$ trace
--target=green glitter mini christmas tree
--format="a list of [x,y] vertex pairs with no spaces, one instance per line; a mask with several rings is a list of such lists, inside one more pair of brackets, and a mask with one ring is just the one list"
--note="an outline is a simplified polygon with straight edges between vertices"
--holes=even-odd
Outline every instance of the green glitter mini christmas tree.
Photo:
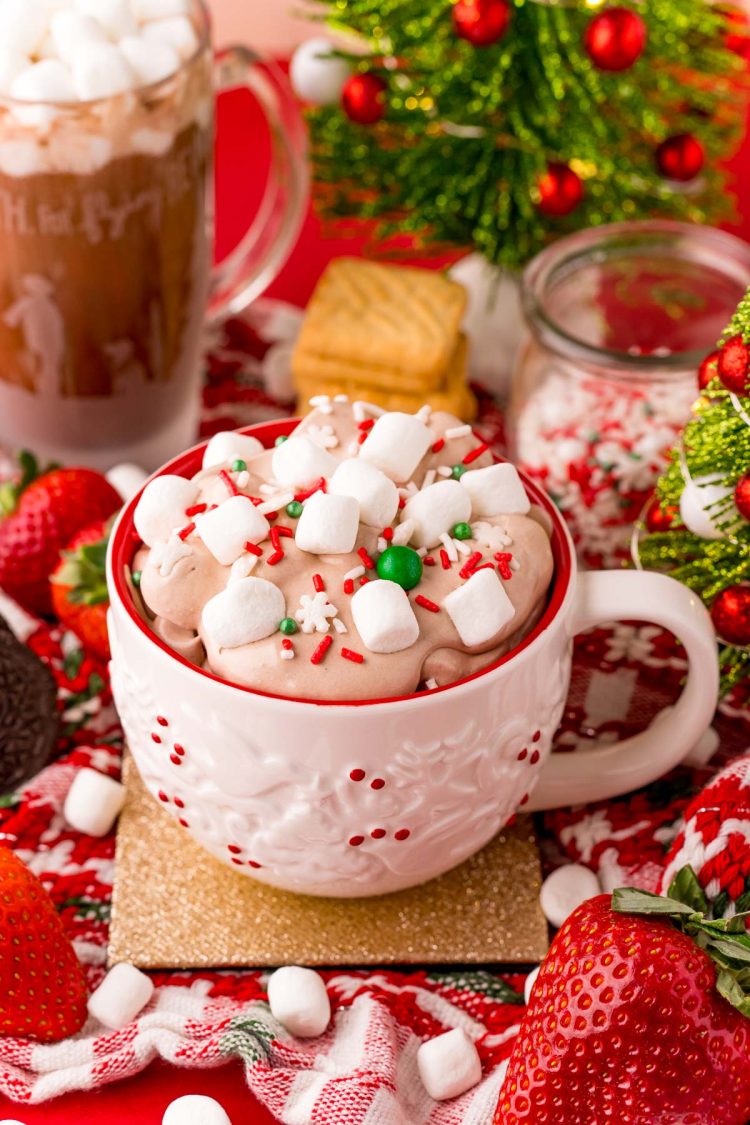
[[518,268],[553,237],[589,225],[656,215],[698,221],[713,220],[727,203],[720,163],[739,136],[743,113],[744,29],[739,16],[704,0],[633,0],[616,6],[585,0],[331,0],[324,18],[338,31],[355,35],[363,53],[333,49],[324,57],[307,43],[292,63],[292,83],[307,103],[318,201],[328,217],[376,219],[379,239],[408,234],[420,247],[472,246],[494,263]]
[[702,363],[699,375],[700,396],[678,446],[671,453],[669,466],[658,484],[655,498],[644,519],[644,535],[634,541],[636,561],[645,567],[666,571],[696,591],[708,606],[722,645],[723,690],[727,691],[750,678],[750,295],[748,291],[716,350]]

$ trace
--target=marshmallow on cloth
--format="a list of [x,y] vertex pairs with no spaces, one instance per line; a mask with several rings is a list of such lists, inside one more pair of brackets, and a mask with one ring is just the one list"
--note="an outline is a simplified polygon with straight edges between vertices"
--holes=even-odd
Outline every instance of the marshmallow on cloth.
[[134,511],[133,519],[136,531],[146,545],[152,547],[159,541],[167,540],[174,529],[184,526],[188,518],[185,510],[195,503],[199,490],[198,484],[176,475],[167,474],[158,477],[147,484]]
[[330,1020],[331,1008],[325,985],[318,973],[311,969],[294,966],[285,966],[272,973],[267,986],[268,999],[272,1015],[293,1035],[300,1037],[317,1037],[325,1031]]
[[399,496],[397,488],[393,481],[372,464],[357,458],[352,458],[343,461],[339,464],[329,482],[328,489],[331,494],[351,496],[359,503],[360,518],[366,525],[379,528],[384,528],[390,525],[398,510]]
[[341,554],[350,552],[354,547],[358,533],[360,512],[358,503],[353,497],[346,495],[333,495],[317,491],[306,501],[296,529],[295,540],[297,546],[300,550],[315,554]]
[[223,501],[220,505],[203,515],[196,517],[195,523],[197,532],[207,548],[218,562],[225,566],[231,566],[244,551],[245,542],[256,544],[266,539],[269,532],[269,523],[248,497],[237,495]]
[[471,499],[472,512],[474,516],[489,517],[501,514],[527,514],[530,510],[531,505],[517,470],[512,464],[499,463],[488,467],[464,473],[460,480],[460,484],[468,493]]
[[408,597],[402,587],[391,581],[378,579],[369,582],[358,589],[351,599],[351,609],[354,623],[366,647],[372,652],[389,654],[411,647],[419,637],[419,625]]
[[432,548],[440,543],[442,534],[449,533],[456,524],[469,521],[471,514],[471,500],[469,495],[459,482],[454,480],[443,480],[423,488],[408,500],[403,510],[402,521],[411,520],[414,525],[410,541],[418,547]]
[[462,1028],[456,1028],[421,1044],[417,1053],[417,1064],[420,1077],[427,1092],[434,1100],[444,1100],[457,1097],[477,1085],[482,1076],[481,1062],[475,1045]]
[[282,619],[286,616],[286,604],[283,594],[275,584],[262,578],[247,577],[233,582],[207,602],[202,612],[202,625],[208,639],[219,648],[234,648],[265,638],[276,632]]
[[105,473],[106,479],[119,494],[125,503],[131,499],[141,488],[148,478],[148,474],[137,464],[130,462],[125,462],[117,465]]
[[202,463],[202,469],[207,469],[232,462],[237,459],[248,460],[263,452],[263,445],[258,439],[235,431],[222,431],[215,433],[208,443],[205,450]]
[[212,1098],[202,1095],[185,1095],[172,1102],[167,1108],[162,1119],[162,1125],[232,1125],[231,1121],[222,1106]]
[[330,478],[336,467],[336,461],[329,453],[311,439],[302,435],[289,438],[274,449],[272,460],[272,471],[277,482],[283,486],[295,488],[304,488],[312,485],[321,478]]
[[501,630],[515,616],[515,608],[495,571],[491,569],[481,569],[472,574],[468,580],[445,597],[441,605],[448,613],[464,645],[471,647],[483,645],[493,640]]
[[122,809],[125,798],[125,789],[122,784],[92,768],[84,767],[77,772],[65,800],[63,814],[68,824],[77,831],[93,837],[103,837],[111,830]]
[[88,999],[88,1010],[91,1016],[110,1029],[120,1030],[132,1021],[150,1001],[154,990],[154,985],[150,978],[132,965],[126,962],[120,962],[112,968],[99,986]]
[[544,880],[540,892],[540,905],[547,921],[555,927],[560,927],[578,906],[601,893],[601,886],[597,876],[588,868],[580,864],[567,864],[555,870]]
[[370,431],[360,451],[360,457],[375,466],[397,483],[408,481],[435,440],[434,435],[417,416],[398,412],[392,412],[380,416]]

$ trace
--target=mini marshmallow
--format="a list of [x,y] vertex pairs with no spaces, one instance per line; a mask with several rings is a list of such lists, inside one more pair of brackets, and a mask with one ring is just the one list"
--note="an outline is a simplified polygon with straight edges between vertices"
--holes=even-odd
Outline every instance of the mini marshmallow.
[[528,1006],[534,986],[539,975],[540,971],[540,967],[538,966],[528,974],[524,983],[524,1000],[526,1005]]
[[93,837],[103,837],[111,830],[122,809],[125,798],[125,790],[122,784],[92,768],[84,767],[77,772],[65,800],[63,814],[68,824],[77,831]]
[[422,1082],[429,1096],[438,1101],[455,1098],[477,1085],[482,1076],[481,1062],[475,1044],[461,1027],[450,1031],[422,1043],[417,1051],[417,1067]]
[[378,468],[397,483],[408,481],[434,441],[434,435],[417,416],[398,412],[392,412],[379,416],[359,452],[361,457]]
[[162,1119],[162,1125],[232,1125],[231,1120],[221,1105],[211,1097],[200,1095],[185,1095],[170,1103],[166,1110]]
[[311,969],[294,966],[285,966],[272,973],[267,986],[268,1000],[272,1015],[293,1035],[306,1038],[321,1036],[328,1026],[331,1015],[331,1008],[325,985],[318,973]]
[[182,60],[188,59],[196,52],[199,43],[197,35],[192,23],[187,16],[181,15],[147,22],[141,31],[144,39],[169,45],[174,49]]
[[402,520],[412,520],[414,526],[411,537],[411,542],[418,547],[432,548],[440,543],[442,535],[446,534],[458,523],[468,522],[471,515],[471,499],[458,481],[450,480],[442,480],[421,490],[408,500],[402,512]]
[[28,60],[23,54],[0,45],[0,94],[9,94],[12,82],[28,65]]
[[396,486],[386,475],[373,465],[358,458],[351,458],[343,461],[339,464],[329,482],[328,489],[331,494],[351,496],[358,501],[360,512],[360,518],[366,525],[383,529],[390,525],[398,510],[399,496]]
[[107,43],[107,36],[103,27],[89,14],[67,9],[54,14],[50,22],[50,36],[52,45],[58,58],[68,66],[72,66],[78,54],[84,45],[94,43],[98,44]]
[[151,979],[128,962],[122,962],[117,964],[109,971],[100,985],[89,997],[87,1006],[89,1014],[106,1027],[115,1030],[120,1030],[129,1024],[151,1000],[155,988]]
[[256,544],[267,538],[270,524],[247,497],[239,495],[228,499],[211,511],[196,517],[196,531],[211,554],[224,566],[230,566],[242,555],[246,541]]
[[131,7],[137,20],[142,23],[155,20],[187,15],[190,9],[189,0],[131,0]]
[[180,58],[174,47],[167,43],[146,40],[142,35],[127,35],[119,40],[119,47],[128,64],[137,78],[140,85],[145,86],[160,82],[176,72],[180,65]]
[[133,89],[137,83],[134,73],[128,65],[123,54],[116,45],[107,42],[101,43],[85,42],[76,51],[71,64],[75,89],[79,99],[85,101],[112,97]]
[[419,625],[406,592],[396,583],[385,580],[373,580],[358,589],[351,599],[351,609],[354,623],[366,647],[372,652],[388,654],[406,649],[415,643],[419,636]]
[[[76,95],[71,74],[65,64],[58,59],[44,59],[27,67],[11,82],[10,93],[13,98],[22,101],[60,103],[67,103],[76,101]],[[34,123],[29,119],[29,124]]]
[[165,474],[154,479],[146,486],[134,511],[133,520],[137,533],[147,546],[153,547],[156,542],[167,540],[174,529],[184,526],[188,520],[184,510],[194,504],[199,493],[199,486],[191,481],[175,475]]
[[303,511],[298,521],[295,536],[296,545],[300,550],[315,554],[341,554],[350,552],[354,548],[359,528],[359,504],[353,497],[344,495],[332,495],[318,491],[305,501]]
[[574,910],[589,899],[601,893],[600,883],[596,875],[588,868],[579,864],[567,864],[553,871],[543,882],[540,893],[540,903],[542,911],[550,924],[559,928]]
[[520,477],[513,464],[499,463],[488,467],[465,472],[460,479],[460,484],[468,493],[471,499],[472,514],[476,517],[489,517],[501,514],[528,514],[531,505]]
[[472,574],[469,579],[446,596],[442,603],[453,623],[463,644],[469,647],[484,645],[493,640],[502,629],[515,615],[515,608],[495,571],[491,569],[481,569]]
[[258,439],[235,431],[221,431],[213,435],[206,447],[201,465],[204,470],[212,467],[231,463],[237,459],[248,460],[263,452],[263,445]]
[[47,28],[47,14],[43,0],[3,0],[0,4],[0,41],[5,49],[15,52],[27,57],[33,56],[43,41]]
[[108,471],[105,475],[107,480],[120,495],[126,503],[142,488],[149,475],[139,466],[133,463],[120,463]]
[[329,453],[307,437],[301,435],[291,437],[274,449],[272,460],[272,470],[274,477],[281,485],[296,488],[304,488],[312,485],[322,477],[328,479],[334,472],[337,462]]
[[219,648],[234,648],[263,639],[277,631],[280,622],[286,615],[286,606],[284,596],[279,588],[273,583],[261,578],[247,577],[233,582],[207,602],[202,612],[202,626],[207,638]]
[[104,30],[110,39],[116,41],[125,36],[135,34],[137,30],[137,23],[127,0],[75,0],[76,9],[79,13],[92,17]]

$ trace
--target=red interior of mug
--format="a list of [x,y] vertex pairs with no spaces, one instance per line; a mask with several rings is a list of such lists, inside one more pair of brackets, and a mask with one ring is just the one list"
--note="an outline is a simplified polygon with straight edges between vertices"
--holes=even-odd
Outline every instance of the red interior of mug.
[[[140,493],[133,497],[126,506],[117,527],[112,546],[112,570],[115,589],[126,611],[136,625],[154,644],[193,672],[243,692],[318,706],[341,706],[352,707],[391,703],[448,691],[460,684],[474,680],[505,664],[530,645],[551,623],[565,600],[572,577],[572,563],[570,543],[562,518],[550,499],[535,483],[521,473],[525,488],[532,502],[544,510],[552,520],[551,546],[554,562],[554,573],[545,610],[537,625],[518,645],[499,659],[472,675],[426,692],[385,698],[340,701],[305,699],[260,691],[234,683],[196,666],[177,654],[149,629],[135,606],[126,579],[126,569],[131,567],[133,556],[142,543],[133,525],[133,515]],[[241,432],[255,436],[267,448],[272,447],[277,436],[288,436],[298,423],[298,419],[284,418],[243,428]],[[206,442],[192,448],[165,465],[156,475],[171,474],[190,478],[200,470]]]

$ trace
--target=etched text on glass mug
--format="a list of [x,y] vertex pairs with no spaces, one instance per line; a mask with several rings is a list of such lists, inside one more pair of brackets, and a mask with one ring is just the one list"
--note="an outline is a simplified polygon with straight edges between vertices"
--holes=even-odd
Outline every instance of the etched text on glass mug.
[[285,97],[271,78],[256,78],[256,60],[241,48],[224,51],[217,68],[210,45],[207,12],[195,0],[176,69],[158,82],[143,85],[134,64],[125,90],[88,99],[73,57],[69,66],[75,85],[64,101],[20,100],[17,84],[0,102],[0,443],[9,449],[26,446],[45,456],[106,466],[120,460],[134,460],[149,468],[193,442],[197,425],[203,323],[211,291],[212,204],[211,185],[215,91],[217,86],[262,85],[262,98],[274,144],[282,144],[288,165],[284,198],[277,202],[278,237],[265,244],[262,262],[242,245],[214,283],[225,305],[254,295],[253,282],[289,249],[301,211],[306,185],[300,168],[301,144],[293,130],[282,129],[277,102]]

